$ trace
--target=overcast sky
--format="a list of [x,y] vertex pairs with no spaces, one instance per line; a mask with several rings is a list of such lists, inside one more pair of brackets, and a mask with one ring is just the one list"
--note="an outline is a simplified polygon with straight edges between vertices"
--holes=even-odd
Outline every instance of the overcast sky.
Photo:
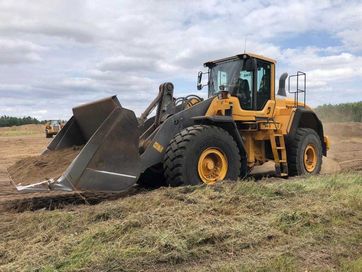
[[308,103],[314,106],[326,103],[336,103],[362,100],[362,1],[231,1],[139,1],[124,1],[48,0],[26,1],[0,0],[0,115],[20,116],[29,115],[42,119],[70,118],[72,107],[82,103],[117,94],[122,106],[135,110],[138,115],[157,94],[159,84],[166,81],[174,82],[176,96],[194,93],[205,96],[207,92],[205,87],[201,92],[196,90],[196,76],[198,71],[204,69],[202,64],[208,60],[230,56],[243,52],[246,38],[246,50],[268,56],[277,60],[277,76],[284,72],[293,73],[298,70],[307,71]]

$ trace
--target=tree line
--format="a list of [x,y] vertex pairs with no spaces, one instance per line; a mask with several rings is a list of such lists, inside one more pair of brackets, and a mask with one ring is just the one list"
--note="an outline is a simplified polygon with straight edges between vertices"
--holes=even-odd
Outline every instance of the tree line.
[[358,102],[350,103],[336,104],[338,105],[325,104],[317,107],[315,110],[320,119],[321,119],[326,122],[362,122],[362,101]]
[[31,116],[23,117],[14,117],[3,115],[4,116],[0,116],[0,127],[6,127],[23,125],[28,124],[38,124],[43,123],[43,121],[39,121],[38,119],[30,117]]

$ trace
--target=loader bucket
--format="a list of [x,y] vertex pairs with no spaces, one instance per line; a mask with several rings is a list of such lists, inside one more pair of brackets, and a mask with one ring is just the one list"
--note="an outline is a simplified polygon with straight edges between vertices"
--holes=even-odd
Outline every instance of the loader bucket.
[[59,132],[43,154],[71,147],[85,145],[63,174],[58,178],[51,179],[26,186],[16,185],[18,191],[24,192],[47,191],[51,190],[70,191],[118,192],[126,190],[135,184],[140,174],[139,135],[138,121],[133,111],[122,108],[116,96],[115,96],[88,104],[73,108],[73,115],[61,131]]

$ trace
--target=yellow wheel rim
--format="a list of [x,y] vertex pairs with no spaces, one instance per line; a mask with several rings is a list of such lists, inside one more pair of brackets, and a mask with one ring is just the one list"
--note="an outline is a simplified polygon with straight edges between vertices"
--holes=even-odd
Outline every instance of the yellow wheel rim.
[[304,165],[306,170],[311,173],[312,172],[315,170],[317,163],[317,154],[315,146],[311,144],[308,144],[304,152]]
[[202,181],[207,184],[213,184],[218,181],[223,180],[226,176],[228,168],[228,162],[226,157],[224,153],[220,149],[216,148],[206,148],[201,154],[199,158],[198,165],[198,173]]

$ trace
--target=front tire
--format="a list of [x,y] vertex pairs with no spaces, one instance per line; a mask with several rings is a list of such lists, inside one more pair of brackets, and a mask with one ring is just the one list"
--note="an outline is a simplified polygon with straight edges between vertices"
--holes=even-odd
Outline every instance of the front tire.
[[232,136],[228,132],[221,128],[215,126],[199,125],[195,125],[185,129],[174,136],[166,150],[164,162],[164,171],[166,179],[168,185],[172,186],[205,184],[212,184],[225,179],[235,180],[240,176],[241,160],[238,147]]
[[299,128],[296,133],[295,138],[290,140],[290,142],[287,147],[288,169],[289,175],[292,176],[300,175],[317,174],[320,172],[322,163],[322,145],[320,139],[318,135],[313,129],[305,128]]

